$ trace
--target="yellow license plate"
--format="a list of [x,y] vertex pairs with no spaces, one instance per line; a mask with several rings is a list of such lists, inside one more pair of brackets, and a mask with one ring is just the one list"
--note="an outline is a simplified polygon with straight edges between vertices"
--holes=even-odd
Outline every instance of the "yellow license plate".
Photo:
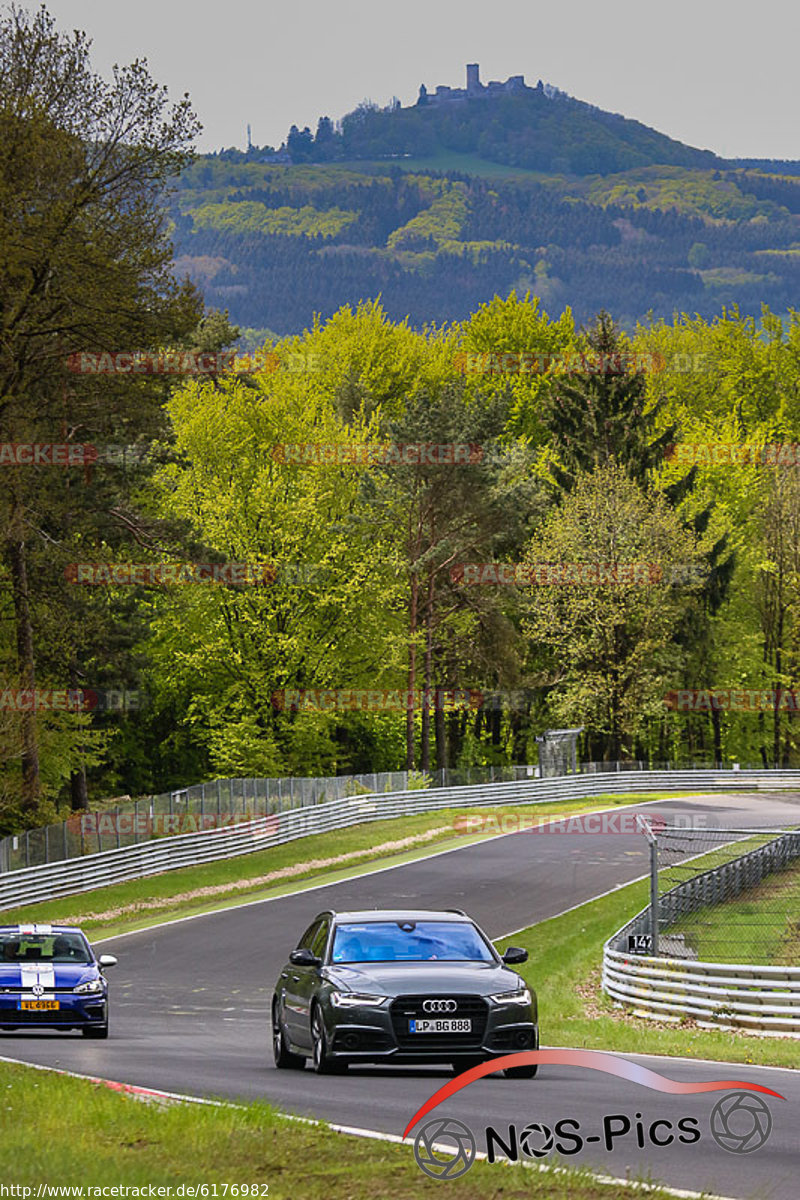
[[20,1008],[23,1010],[43,1011],[50,1010],[58,1010],[60,1006],[59,1001],[53,1000],[24,1000],[20,1002]]

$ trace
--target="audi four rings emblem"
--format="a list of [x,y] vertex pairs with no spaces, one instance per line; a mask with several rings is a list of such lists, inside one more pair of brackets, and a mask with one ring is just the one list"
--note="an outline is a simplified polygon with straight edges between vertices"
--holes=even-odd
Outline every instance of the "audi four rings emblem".
[[429,999],[424,1001],[422,1007],[424,1012],[429,1013],[451,1013],[457,1011],[457,1002],[453,999]]

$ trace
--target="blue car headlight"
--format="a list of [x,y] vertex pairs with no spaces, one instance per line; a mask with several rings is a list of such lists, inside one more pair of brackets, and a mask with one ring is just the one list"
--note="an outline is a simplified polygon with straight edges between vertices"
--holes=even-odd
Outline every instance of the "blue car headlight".
[[74,987],[73,992],[77,994],[96,994],[105,992],[105,985],[103,981],[99,979],[92,979]]
[[348,992],[332,991],[330,995],[331,1002],[335,1007],[342,1008],[350,1007],[371,1006],[376,1007],[384,1003],[389,998],[385,996],[353,992]]

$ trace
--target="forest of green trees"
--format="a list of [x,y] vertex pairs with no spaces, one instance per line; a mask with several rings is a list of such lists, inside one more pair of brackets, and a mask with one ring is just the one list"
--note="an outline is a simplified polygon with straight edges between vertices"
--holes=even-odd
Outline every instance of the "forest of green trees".
[[[487,185],[434,177],[337,182],[312,165],[301,196],[291,173],[263,200],[245,173],[247,204],[221,229],[232,164],[188,161],[195,122],[186,100],[171,107],[139,63],[102,88],[90,71],[86,41],[64,39],[44,10],[12,18],[0,78],[30,101],[0,108],[2,287],[0,362],[0,833],[52,818],[56,807],[157,791],[221,775],[321,774],[535,761],[537,735],[554,726],[582,726],[580,758],[798,764],[795,688],[800,685],[800,316],[791,310],[652,317],[625,331],[618,312],[582,315],[496,281],[485,303],[448,313],[447,291],[429,323],[406,320],[381,302],[370,240],[380,236],[399,257],[459,243],[440,282],[457,291],[458,270],[501,254],[531,220],[543,236],[572,212],[588,253],[616,228],[604,207],[508,189],[501,207]],[[238,315],[208,309],[173,260],[181,220],[215,232],[206,254],[239,245],[329,246],[346,232],[371,266],[370,285],[352,276],[359,304],[321,303],[302,333],[262,338],[259,355],[214,369],[215,355],[239,344]],[[721,251],[734,228],[641,207],[643,230],[671,220],[696,260]],[[265,276],[269,301],[247,308],[250,325],[263,329],[292,306],[296,276],[287,248],[283,272]],[[290,224],[300,212],[306,228],[276,234],[258,204]],[[315,210],[327,210],[330,226],[309,237]],[[77,695],[123,699],[89,706],[63,701]],[[163,191],[176,178],[182,182],[169,213]],[[325,289],[309,262],[308,292]],[[642,298],[655,283],[639,265]],[[119,366],[81,372],[81,361]]]
[[[41,687],[128,688],[144,701],[126,713],[42,712],[35,717],[42,753],[40,806],[69,794],[73,772],[85,770],[90,794],[142,793],[217,775],[281,775],[535,760],[535,736],[550,726],[584,726],[582,758],[796,762],[794,691],[800,666],[800,481],[792,449],[799,437],[800,321],[785,327],[766,311],[760,323],[733,313],[644,326],[630,342],[603,316],[585,332],[575,328],[570,312],[550,320],[533,300],[511,296],[483,306],[464,323],[420,333],[388,319],[376,303],[341,311],[302,336],[268,345],[262,369],[159,382],[165,400],[157,432],[145,410],[114,422],[90,404],[101,377],[72,377],[63,402],[80,419],[82,443],[129,445],[128,457],[59,471],[10,466],[24,504],[48,508],[47,528],[27,542],[36,684]],[[267,563],[259,586],[102,583],[81,587],[68,566],[79,563]],[[25,714],[4,710],[3,812],[7,828],[25,812],[17,745]],[[540,564],[648,564],[649,578],[596,585],[582,577],[541,583]],[[480,446],[442,462],[362,449],[378,447]],[[482,583],[466,583],[458,567],[492,563],[529,569],[516,586],[485,570]],[[206,320],[193,342],[214,346],[234,335],[222,316]],[[17,682],[13,620],[4,621],[5,685]],[[712,689],[720,698],[675,706],[674,696]],[[113,386],[134,396],[143,381],[123,376]],[[724,690],[746,689],[732,708]],[[401,697],[415,695],[410,717]]]

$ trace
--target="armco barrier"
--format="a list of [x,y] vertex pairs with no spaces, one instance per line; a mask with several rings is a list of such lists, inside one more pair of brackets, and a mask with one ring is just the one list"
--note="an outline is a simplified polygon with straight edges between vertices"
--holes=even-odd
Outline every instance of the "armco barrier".
[[678,1021],[688,1015],[701,1026],[748,1029],[765,1033],[793,1033],[800,1037],[800,967],[750,966],[625,955],[606,946],[604,951],[603,986],[609,996],[625,1006],[635,1015],[663,1021]]
[[254,852],[306,836],[371,821],[449,808],[544,803],[620,792],[742,790],[800,788],[800,771],[759,771],[701,770],[693,771],[650,771],[599,773],[430,790],[417,790],[350,797],[258,818],[238,826],[167,837],[65,861],[0,874],[0,911],[178,868]]
[[[604,945],[602,985],[608,996],[638,1016],[672,1022],[688,1016],[702,1026],[748,1029],[764,1033],[773,1032],[800,1035],[800,967],[713,963],[687,959],[633,954],[625,951],[628,935],[646,934],[652,929],[650,908],[641,911]],[[660,938],[669,939],[669,929],[684,913],[695,911],[699,904],[712,904],[723,898],[730,898],[756,885],[766,876],[800,859],[800,833],[788,832],[757,848],[681,883],[659,898],[658,910]]]

